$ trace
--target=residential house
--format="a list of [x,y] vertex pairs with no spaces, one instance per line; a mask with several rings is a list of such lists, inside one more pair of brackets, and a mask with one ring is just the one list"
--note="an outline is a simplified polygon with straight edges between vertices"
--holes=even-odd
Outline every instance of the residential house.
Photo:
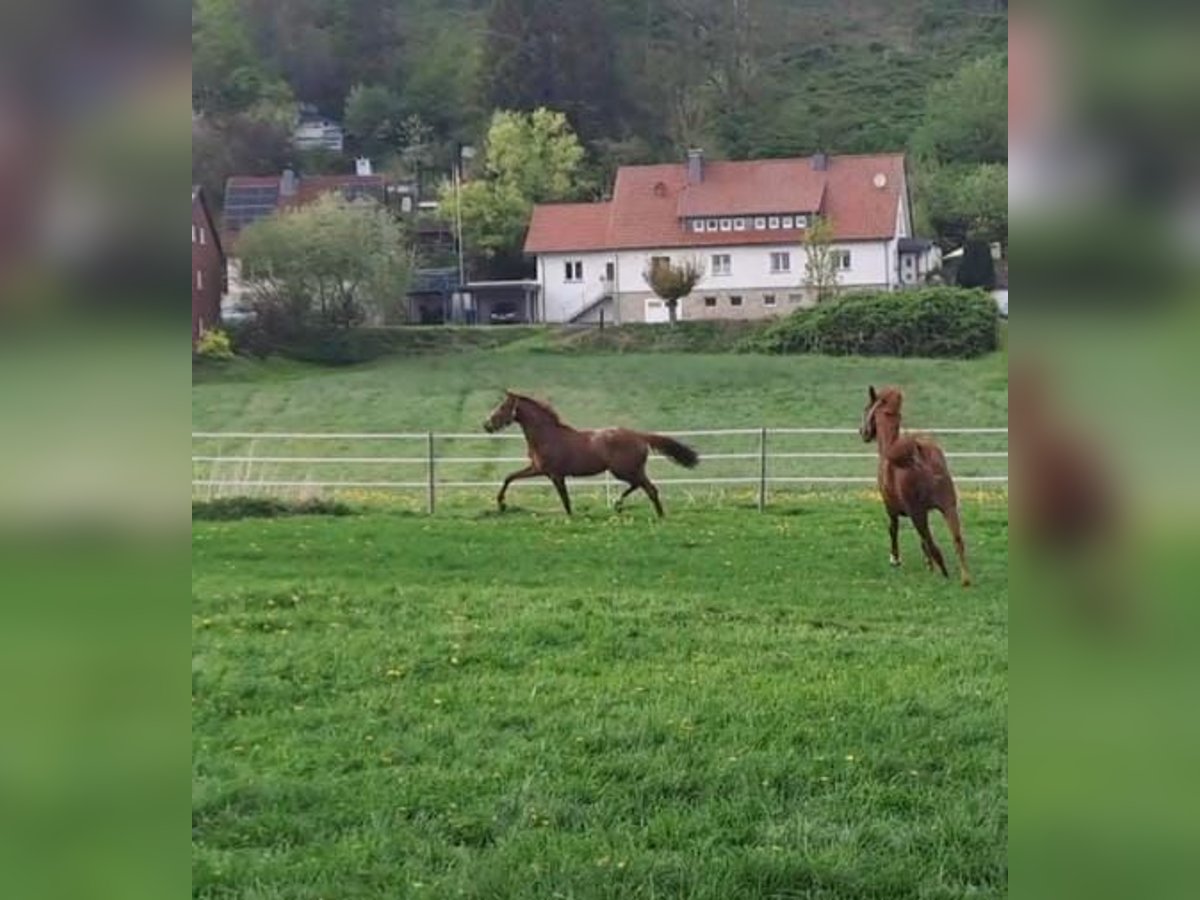
[[192,257],[191,273],[192,289],[192,344],[196,343],[204,331],[221,327],[221,299],[227,288],[226,259],[221,239],[202,188],[194,185],[191,192],[192,204],[191,239]]
[[931,268],[932,244],[913,239],[912,210],[903,154],[890,154],[739,161],[706,161],[701,150],[691,150],[684,163],[620,167],[610,200],[598,203],[539,204],[534,209],[524,249],[536,258],[541,301],[539,319],[550,322],[583,322],[601,317],[618,322],[667,321],[668,309],[650,290],[642,274],[659,261],[698,260],[705,274],[692,294],[679,302],[680,319],[760,318],[784,313],[814,301],[805,283],[805,235],[818,215],[831,221],[840,287],[894,289],[919,282],[918,274]]
[[292,143],[295,148],[302,151],[322,150],[340,154],[344,151],[344,130],[339,122],[322,115],[312,105],[304,104],[301,108],[299,121],[293,132]]
[[229,283],[226,312],[231,318],[244,315],[248,285],[242,280],[237,257],[237,239],[243,229],[254,222],[282,210],[306,205],[329,193],[336,193],[348,200],[370,198],[386,204],[388,200],[387,183],[382,175],[371,174],[302,176],[288,168],[278,176],[232,176],[226,182],[223,224],[224,247],[229,248]]

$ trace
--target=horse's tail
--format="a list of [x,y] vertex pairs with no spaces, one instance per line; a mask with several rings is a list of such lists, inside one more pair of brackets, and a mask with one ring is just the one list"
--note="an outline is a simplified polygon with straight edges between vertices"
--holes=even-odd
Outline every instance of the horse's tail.
[[690,447],[674,439],[661,434],[647,433],[642,433],[641,437],[657,452],[666,456],[676,463],[687,468],[693,468],[699,463],[700,459],[696,451]]

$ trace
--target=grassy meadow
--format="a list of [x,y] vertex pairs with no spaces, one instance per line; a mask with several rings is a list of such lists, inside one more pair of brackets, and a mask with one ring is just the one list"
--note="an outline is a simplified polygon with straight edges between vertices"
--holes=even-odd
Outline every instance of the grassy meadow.
[[195,523],[193,550],[193,896],[276,898],[809,898],[1001,897],[1006,884],[1007,510],[1002,496],[963,508],[978,585],[967,591],[924,570],[912,529],[904,533],[905,568],[888,567],[884,519],[873,502],[829,495],[783,512],[687,509],[660,523],[641,513],[410,515],[399,513]]
[[[437,442],[438,458],[467,457],[468,463],[438,463],[436,480],[478,485],[441,492],[444,499],[471,494],[484,503],[505,474],[524,464],[519,428],[509,429],[509,440],[488,439],[480,425],[507,386],[550,400],[567,422],[580,427],[619,425],[657,431],[774,427],[854,428],[858,424],[868,384],[898,384],[906,389],[906,422],[927,427],[1005,426],[1007,417],[1007,366],[1003,353],[972,361],[946,361],[665,353],[609,354],[534,352],[517,344],[497,351],[392,357],[352,368],[330,369],[289,362],[244,363],[200,380],[194,388],[193,427],[202,432],[255,432],[416,433],[415,438],[391,440],[284,440],[206,438],[193,440],[193,478],[208,482],[193,493],[200,499],[259,488],[224,487],[225,482],[287,484],[277,489],[299,498],[332,490],[350,501],[385,500],[423,509],[427,475],[425,431],[480,435]],[[772,458],[767,466],[771,477],[855,477],[872,480],[875,466],[873,451],[852,435],[782,435],[771,439],[771,454],[835,453],[840,456],[817,459],[797,456]],[[698,478],[758,478],[758,434],[688,437],[706,461],[692,473],[652,456],[649,473],[656,480]],[[1003,435],[947,435],[943,440],[949,452],[1005,451]],[[1007,469],[1004,458],[952,458],[953,470],[960,476],[1002,475]],[[513,498],[549,510],[558,502],[545,481],[540,479],[514,485]],[[667,498],[707,503],[715,491],[710,485],[664,485]],[[352,484],[354,488],[318,489],[307,486],[318,481]],[[604,483],[574,486],[572,492],[594,496]],[[355,459],[353,464],[314,462],[329,455]],[[380,486],[398,481],[411,486],[401,489]]]
[[[1003,897],[1007,891],[1007,498],[1004,492],[964,491],[963,516],[976,584],[968,591],[925,570],[911,526],[902,531],[903,568],[888,566],[886,518],[868,489],[778,497],[763,514],[737,489],[705,498],[673,485],[662,492],[669,518],[658,522],[640,494],[620,516],[577,488],[577,516],[563,517],[551,492],[513,489],[514,511],[496,515],[487,492],[449,498],[433,517],[366,502],[353,515],[193,521],[193,896],[200,898],[676,898],[680,900]],[[856,425],[867,383],[899,383],[908,390],[910,422],[932,425],[1004,425],[1007,365],[1001,354],[973,362],[794,358],[729,355],[540,353],[514,349],[389,359],[330,370],[279,361],[238,364],[196,379],[192,422],[197,431],[474,431],[505,386],[545,396],[574,424],[659,428]],[[947,554],[951,546],[939,517],[933,529]],[[485,479],[514,467],[488,463]]]

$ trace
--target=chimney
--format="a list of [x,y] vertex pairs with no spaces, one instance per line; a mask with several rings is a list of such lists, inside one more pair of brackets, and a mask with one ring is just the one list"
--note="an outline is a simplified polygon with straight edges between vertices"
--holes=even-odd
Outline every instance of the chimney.
[[812,166],[814,171],[826,171],[828,167],[829,158],[827,154],[823,152],[818,152],[812,155]]
[[704,157],[703,150],[698,148],[687,150],[687,179],[689,184],[700,184],[703,180],[703,165]]
[[357,157],[355,161],[356,175],[361,176],[369,176],[373,174],[372,169],[372,165],[370,159],[366,157]]
[[290,197],[295,195],[297,191],[298,181],[296,174],[292,168],[286,168],[283,171],[279,180],[279,192],[282,197]]

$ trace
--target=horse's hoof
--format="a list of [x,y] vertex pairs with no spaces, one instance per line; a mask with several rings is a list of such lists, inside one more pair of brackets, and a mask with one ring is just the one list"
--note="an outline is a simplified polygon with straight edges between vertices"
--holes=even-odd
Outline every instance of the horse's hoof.
[[901,561],[899,557],[895,556],[889,556],[889,562],[892,567],[901,567]]
[[971,581],[970,577],[963,577],[961,580],[961,585],[963,588],[967,588],[971,586]]

